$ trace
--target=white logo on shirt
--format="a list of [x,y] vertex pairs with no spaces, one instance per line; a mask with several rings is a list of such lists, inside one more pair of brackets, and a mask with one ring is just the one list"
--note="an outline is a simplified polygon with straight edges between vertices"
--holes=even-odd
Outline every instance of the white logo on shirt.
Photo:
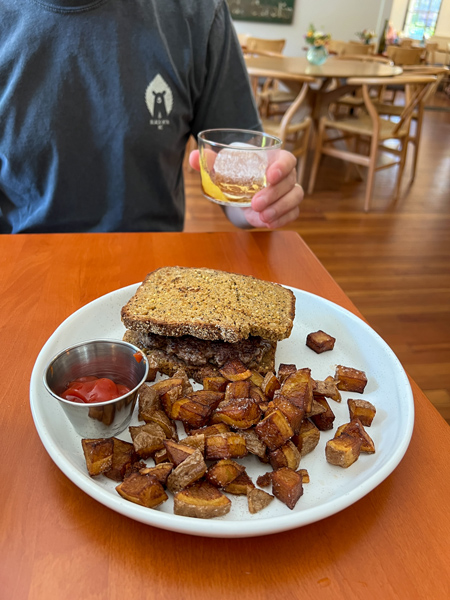
[[157,126],[158,129],[163,129],[163,126],[170,123],[168,117],[172,110],[173,104],[173,95],[170,88],[160,74],[157,74],[148,86],[145,93],[145,101],[148,109],[152,117],[149,124]]

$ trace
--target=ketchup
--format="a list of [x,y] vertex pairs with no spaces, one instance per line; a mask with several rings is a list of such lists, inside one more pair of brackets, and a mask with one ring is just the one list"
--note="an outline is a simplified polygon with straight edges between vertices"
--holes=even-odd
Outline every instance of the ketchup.
[[89,376],[79,378],[69,383],[66,389],[60,396],[67,400],[78,403],[92,403],[109,401],[119,397],[129,392],[130,388],[121,384],[117,384],[109,378],[100,378],[93,376]]

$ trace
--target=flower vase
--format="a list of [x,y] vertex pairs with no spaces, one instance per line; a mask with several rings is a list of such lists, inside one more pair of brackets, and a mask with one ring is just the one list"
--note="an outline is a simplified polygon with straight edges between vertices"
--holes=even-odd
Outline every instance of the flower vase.
[[328,56],[328,52],[325,46],[311,46],[308,50],[307,55],[307,59],[310,64],[315,65],[322,65],[327,60]]

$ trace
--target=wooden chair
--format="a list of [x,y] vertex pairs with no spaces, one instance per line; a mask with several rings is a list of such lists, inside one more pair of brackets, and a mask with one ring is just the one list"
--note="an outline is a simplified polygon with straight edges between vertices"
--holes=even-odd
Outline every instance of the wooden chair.
[[396,65],[419,65],[422,61],[423,56],[425,51],[424,48],[401,47],[397,46],[388,46],[386,52],[389,59]]
[[312,119],[309,115],[311,108],[304,103],[306,97],[309,89],[309,85],[315,83],[315,79],[307,76],[293,75],[286,74],[281,77],[278,74],[267,71],[267,77],[279,84],[283,84],[289,86],[297,87],[298,91],[294,100],[287,108],[284,113],[271,118],[262,118],[262,122],[264,131],[281,139],[283,143],[283,147],[289,149],[296,157],[298,161],[297,172],[297,182],[302,183],[304,174],[306,157],[312,123]]
[[[355,117],[348,117],[341,120],[334,120],[324,116],[320,121],[308,192],[313,193],[319,165],[322,154],[338,158],[368,168],[368,175],[366,185],[364,209],[366,213],[370,208],[375,171],[398,164],[398,170],[394,198],[398,198],[405,162],[412,114],[437,79],[433,76],[421,76],[401,75],[392,78],[392,82],[402,84],[407,91],[406,95],[408,99],[399,118],[395,123],[380,116],[370,96],[370,87],[386,85],[384,78],[350,78],[347,84],[362,86],[362,95],[367,113],[359,114]],[[398,156],[398,160],[377,166],[378,151],[384,151]],[[360,142],[362,138],[369,140],[369,155],[360,153]],[[387,140],[399,140],[400,147],[396,149],[383,145]],[[328,138],[326,133],[330,130],[338,131],[338,137]],[[340,147],[335,147],[335,143],[343,140],[347,145],[347,150]],[[352,151],[349,145],[351,141],[355,141],[355,147]]]
[[[417,105],[412,114],[410,132],[409,130],[408,143],[412,143],[414,150],[411,172],[411,182],[414,181],[420,145],[422,125],[425,107],[434,94],[442,80],[450,73],[449,67],[430,66],[426,65],[424,66],[404,66],[404,75],[427,76],[435,76],[435,83],[429,89],[425,97]],[[404,109],[404,105],[396,105],[380,102],[374,102],[377,112],[381,115],[389,117],[400,117]]]
[[375,50],[375,44],[369,44],[367,45],[356,41],[350,42],[346,42],[338,40],[331,40],[328,44],[328,49],[329,53],[339,56],[346,55],[366,55],[373,54]]
[[286,42],[286,39],[269,39],[247,36],[245,44],[245,53],[252,55],[268,55],[265,53],[272,53],[279,54],[283,53]]
[[437,52],[439,48],[439,44],[437,43],[427,43],[426,46],[426,56],[425,60],[426,64],[431,65],[437,64],[436,63],[436,52]]

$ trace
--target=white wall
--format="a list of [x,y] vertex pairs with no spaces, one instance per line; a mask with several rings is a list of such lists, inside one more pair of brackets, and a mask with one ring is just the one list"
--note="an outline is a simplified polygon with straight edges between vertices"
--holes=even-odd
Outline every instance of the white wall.
[[311,22],[316,28],[331,34],[334,39],[347,41],[352,40],[357,40],[355,33],[363,29],[373,29],[379,36],[383,29],[385,21],[390,15],[393,0],[296,0],[295,4],[293,25],[283,25],[259,23],[241,21],[234,21],[235,27],[238,33],[247,33],[253,36],[274,39],[282,38],[287,40],[284,53],[291,56],[300,56],[305,54],[304,50],[305,45],[304,36]]
[[[402,31],[408,6],[410,0],[393,0],[390,20],[393,26],[396,31]],[[441,8],[436,26],[435,35],[440,36],[450,37],[450,0],[442,0]]]

